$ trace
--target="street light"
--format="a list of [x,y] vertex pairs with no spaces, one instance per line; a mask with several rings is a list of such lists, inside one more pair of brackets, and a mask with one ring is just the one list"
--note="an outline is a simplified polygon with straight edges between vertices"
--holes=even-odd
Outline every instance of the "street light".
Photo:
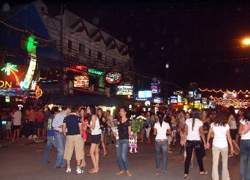
[[168,83],[167,85],[168,81],[168,75],[169,71],[168,73],[169,65],[169,63],[166,63],[165,68],[166,66],[166,95],[165,93],[167,103],[168,105]]
[[250,45],[250,38],[247,38],[243,39],[243,44],[246,45]]

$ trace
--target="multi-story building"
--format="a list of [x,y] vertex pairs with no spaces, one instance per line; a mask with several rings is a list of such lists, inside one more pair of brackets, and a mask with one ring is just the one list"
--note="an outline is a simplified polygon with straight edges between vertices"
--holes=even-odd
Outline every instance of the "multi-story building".
[[[58,15],[54,16],[50,15],[48,6],[40,0],[34,2],[34,3],[41,18],[51,37],[56,45],[57,49],[61,52],[63,59],[67,62],[70,67],[79,67],[75,70],[81,71],[85,71],[87,72],[89,87],[88,91],[103,93],[108,93],[110,88],[105,81],[105,74],[111,71],[120,72],[123,76],[121,84],[132,84],[132,74],[133,62],[128,53],[128,47],[123,43],[86,21],[82,18],[71,12],[66,9],[62,9]],[[68,86],[67,90],[72,93],[72,81],[68,81]],[[111,90],[115,88],[111,88]]]

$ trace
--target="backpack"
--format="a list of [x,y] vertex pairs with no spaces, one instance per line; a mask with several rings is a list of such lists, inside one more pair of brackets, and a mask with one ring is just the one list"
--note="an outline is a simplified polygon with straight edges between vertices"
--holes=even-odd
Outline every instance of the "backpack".
[[250,129],[250,121],[245,121],[245,124],[243,125],[242,134],[244,134],[248,133],[248,132]]

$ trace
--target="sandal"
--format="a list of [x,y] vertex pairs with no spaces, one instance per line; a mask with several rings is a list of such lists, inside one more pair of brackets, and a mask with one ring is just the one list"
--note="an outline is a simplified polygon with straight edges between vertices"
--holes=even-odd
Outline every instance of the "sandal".
[[184,174],[183,178],[189,178],[188,174]]
[[98,173],[98,169],[97,171],[93,169],[92,169],[88,171],[90,172],[89,173],[93,174],[94,173]]
[[204,170],[204,171],[199,172],[201,173],[199,174],[204,175],[208,174],[208,172]]
[[121,171],[115,174],[118,175],[118,176],[124,174],[124,171]]

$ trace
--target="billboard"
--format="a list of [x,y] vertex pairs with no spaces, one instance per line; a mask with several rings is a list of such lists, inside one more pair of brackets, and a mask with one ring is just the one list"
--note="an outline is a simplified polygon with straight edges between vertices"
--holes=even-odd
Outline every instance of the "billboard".
[[74,76],[74,87],[83,88],[88,88],[89,86],[89,77],[85,75],[76,75],[78,76]]
[[138,93],[138,97],[141,98],[151,98],[152,96],[152,92],[150,90],[146,90],[144,91],[139,91]]
[[122,86],[117,86],[117,90],[116,95],[133,95],[133,86],[129,85],[120,85]]

